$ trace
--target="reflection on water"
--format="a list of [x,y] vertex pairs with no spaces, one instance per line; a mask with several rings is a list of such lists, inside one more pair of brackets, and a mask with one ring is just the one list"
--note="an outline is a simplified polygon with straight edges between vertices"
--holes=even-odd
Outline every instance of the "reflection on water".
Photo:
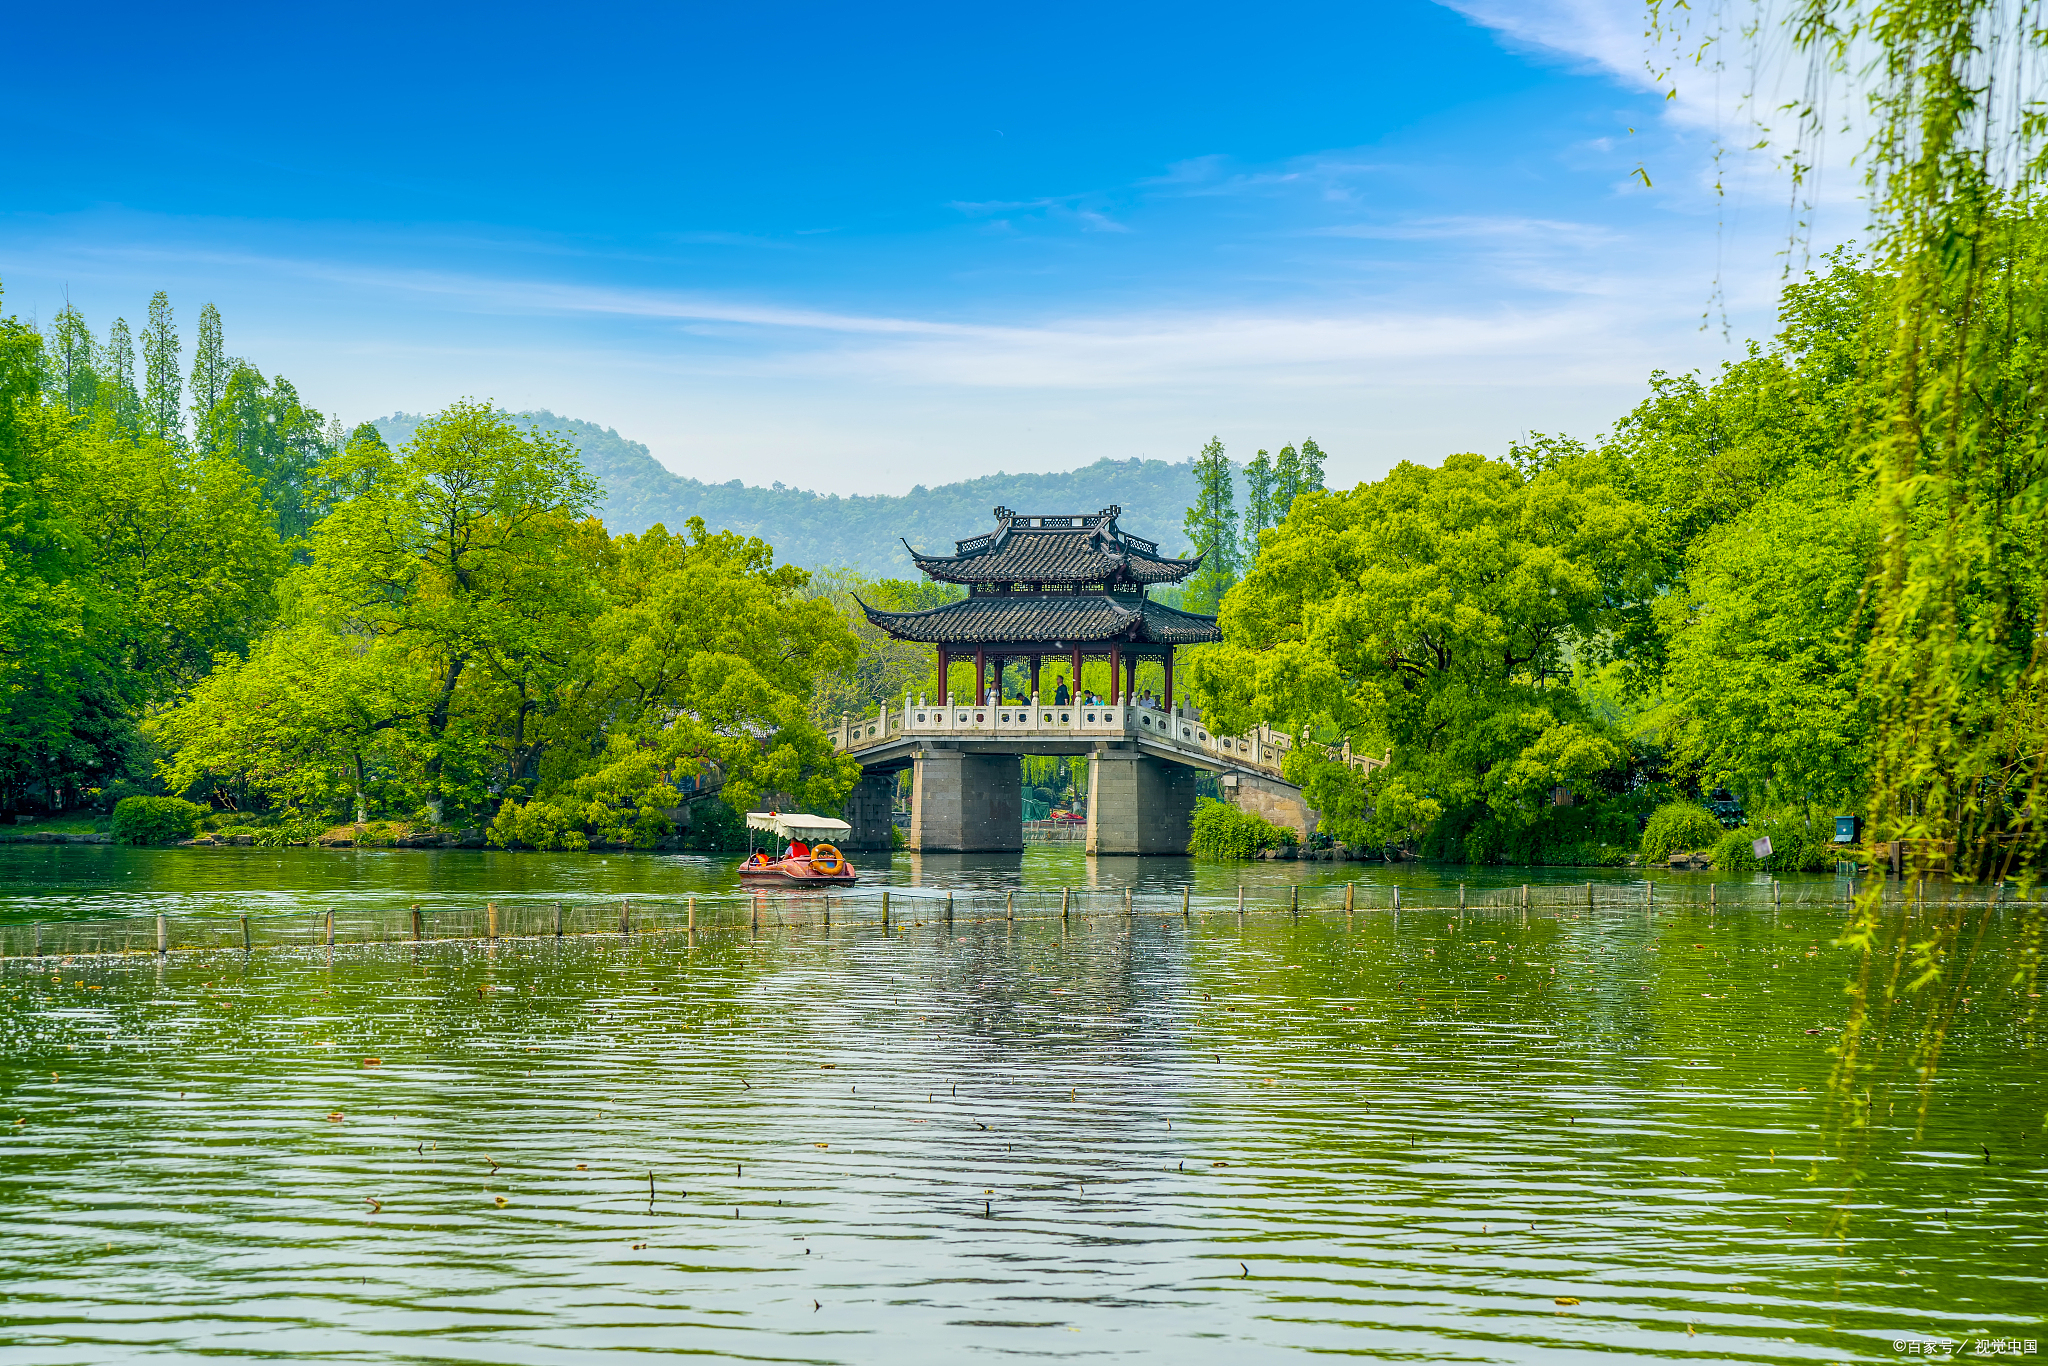
[[[10,964],[0,969],[0,1275],[7,1289],[0,1362],[100,1362],[149,1357],[558,1363],[620,1352],[814,1362],[1032,1357],[1237,1362],[1325,1351],[1424,1361],[1518,1361],[1577,1356],[1808,1361],[1893,1360],[1898,1337],[2043,1336],[2042,1060],[2010,990],[1987,991],[1956,1025],[1931,1126],[1918,1140],[1885,1108],[1889,1160],[1862,1172],[1847,1241],[1821,1236],[1846,1175],[1819,1157],[1816,1125],[1845,966],[1826,907],[1523,917],[1435,912],[1236,917],[1214,910],[1239,870],[1223,869],[1206,913],[1055,922],[683,935]],[[420,897],[447,875],[443,856],[387,855],[382,891],[336,876],[319,895]],[[589,878],[673,878],[682,862],[585,861]],[[210,870],[164,893],[186,905],[233,892]],[[493,877],[552,865],[482,855]],[[1005,876],[961,859],[948,880]]]

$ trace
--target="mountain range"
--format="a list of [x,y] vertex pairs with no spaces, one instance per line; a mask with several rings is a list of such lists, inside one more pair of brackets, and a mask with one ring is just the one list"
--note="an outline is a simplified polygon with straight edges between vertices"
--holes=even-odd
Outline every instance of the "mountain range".
[[[907,493],[845,496],[786,487],[745,485],[739,478],[715,485],[672,473],[652,456],[647,446],[593,422],[556,415],[543,409],[513,415],[531,428],[555,432],[570,441],[605,494],[600,513],[610,531],[639,533],[658,523],[679,531],[691,515],[703,517],[708,526],[760,537],[775,548],[778,561],[814,568],[847,568],[871,577],[915,577],[904,539],[922,551],[951,554],[953,542],[993,529],[992,510],[999,505],[1034,514],[1091,513],[1115,503],[1123,509],[1120,524],[1173,553],[1185,553],[1184,511],[1197,490],[1192,462],[1103,459],[1075,471],[1041,474],[992,473],[931,488],[919,484]],[[425,415],[399,412],[372,423],[394,448],[410,437]]]

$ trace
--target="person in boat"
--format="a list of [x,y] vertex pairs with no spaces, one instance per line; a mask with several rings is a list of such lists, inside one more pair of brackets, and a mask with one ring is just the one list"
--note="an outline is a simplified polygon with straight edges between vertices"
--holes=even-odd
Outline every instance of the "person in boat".
[[810,855],[810,850],[807,844],[801,840],[793,839],[784,858],[797,858],[808,859]]
[[1058,685],[1054,697],[1055,705],[1062,706],[1069,706],[1070,694],[1066,681],[1061,680]]

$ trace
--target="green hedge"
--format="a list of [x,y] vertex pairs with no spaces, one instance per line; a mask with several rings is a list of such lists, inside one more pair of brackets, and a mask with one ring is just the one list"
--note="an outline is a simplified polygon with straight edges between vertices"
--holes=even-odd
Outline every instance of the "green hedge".
[[1718,818],[1709,810],[1696,802],[1674,801],[1659,806],[1650,816],[1641,839],[1641,853],[1646,863],[1664,863],[1673,854],[1717,847],[1725,832]]
[[[1713,849],[1713,865],[1716,870],[1739,872],[1766,871],[1776,873],[1798,871],[1832,871],[1841,852],[1832,843],[1832,814],[1814,819],[1813,829],[1808,829],[1805,816],[1799,812],[1768,817],[1740,829],[1727,831]],[[1773,852],[1768,858],[1759,860],[1753,852],[1753,840],[1766,836],[1772,840]]]
[[1265,849],[1298,844],[1298,836],[1292,828],[1275,826],[1257,815],[1216,800],[1205,798],[1198,800],[1191,828],[1190,852],[1200,858],[1249,860]]
[[113,810],[112,832],[117,842],[142,845],[167,844],[191,838],[197,833],[209,808],[174,797],[129,796],[118,801]]

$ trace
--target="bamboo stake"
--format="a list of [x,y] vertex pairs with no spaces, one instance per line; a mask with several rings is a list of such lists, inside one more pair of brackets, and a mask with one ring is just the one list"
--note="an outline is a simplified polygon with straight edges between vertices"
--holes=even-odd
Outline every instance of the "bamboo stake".
[[565,908],[562,902],[558,901],[554,903],[555,921],[555,936],[559,939],[563,937],[565,925]]
[[1185,923],[1191,923],[1190,896],[1190,889],[1184,885],[1183,892],[1183,918]]
[[333,911],[328,911],[325,916],[326,945],[331,949],[335,943],[334,920]]
[[1006,892],[1006,920],[1014,923],[1014,890]]
[[1355,901],[1355,882],[1347,882],[1345,894],[1344,908],[1348,916],[1353,912]]
[[1241,882],[1238,889],[1237,916],[1239,927],[1243,928],[1245,913],[1245,891],[1244,886]]
[[1069,908],[1070,888],[1062,887],[1061,918],[1063,926],[1067,923],[1069,915]]
[[250,919],[247,915],[242,915],[240,919],[245,952],[252,949],[252,941]]
[[954,919],[953,892],[947,891],[945,901],[945,922],[950,929]]
[[621,906],[620,932],[622,936],[630,935],[630,899],[622,899]]
[[423,939],[423,918],[419,907],[417,903],[410,906],[414,941],[420,943]]
[[[487,939],[494,941],[498,938],[498,915],[496,902],[488,902],[487,907]],[[332,942],[330,927],[330,943]]]
[[[882,913],[882,926],[884,935],[887,935],[890,924],[890,894],[888,890],[883,890],[882,895],[881,907]],[[694,925],[694,898],[692,898],[692,922]]]
[[167,921],[164,915],[159,914],[156,918],[156,950],[159,956],[167,955],[168,943]]

